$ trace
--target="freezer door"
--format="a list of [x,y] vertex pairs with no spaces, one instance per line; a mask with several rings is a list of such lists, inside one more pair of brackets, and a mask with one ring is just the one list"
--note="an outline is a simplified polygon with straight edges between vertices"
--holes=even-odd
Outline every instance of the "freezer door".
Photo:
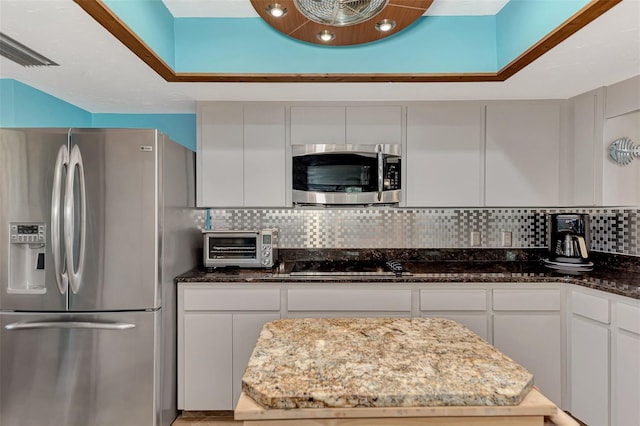
[[[52,240],[51,208],[54,191],[54,170],[58,154],[66,151],[68,129],[0,129],[0,310],[60,311],[66,309],[66,294],[62,294],[56,281],[54,270],[54,244]],[[34,242],[19,243],[15,237],[20,226],[25,238],[30,238],[31,229],[43,231],[31,235],[45,237]],[[62,260],[64,253],[60,251],[62,244],[58,241],[57,259]],[[65,168],[60,168],[61,178],[65,176]],[[60,200],[65,194],[58,192]],[[61,279],[61,285],[64,291],[64,284]]]
[[161,386],[157,359],[154,354],[159,353],[157,343],[160,311],[131,313],[113,313],[96,315],[50,314],[28,314],[6,313],[0,314],[0,339],[2,350],[0,358],[0,424],[4,426],[62,425],[71,426],[126,426],[158,425],[160,420],[158,390]]
[[71,134],[70,154],[72,158],[69,172],[73,177],[73,198],[66,211],[73,210],[73,220],[67,223],[66,229],[73,225],[74,233],[66,236],[68,247],[73,247],[72,253],[67,255],[67,268],[70,284],[69,311],[100,311],[153,309],[160,306],[158,266],[159,243],[158,239],[159,215],[159,182],[157,165],[162,154],[162,146],[157,143],[157,132],[152,130],[106,129],[74,129]]

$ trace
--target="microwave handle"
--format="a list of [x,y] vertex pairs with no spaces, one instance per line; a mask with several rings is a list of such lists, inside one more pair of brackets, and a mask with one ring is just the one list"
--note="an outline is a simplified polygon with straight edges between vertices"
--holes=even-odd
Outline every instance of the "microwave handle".
[[379,202],[382,200],[383,183],[384,165],[384,160],[382,150],[382,146],[377,145],[377,152],[378,174],[378,189],[377,198]]

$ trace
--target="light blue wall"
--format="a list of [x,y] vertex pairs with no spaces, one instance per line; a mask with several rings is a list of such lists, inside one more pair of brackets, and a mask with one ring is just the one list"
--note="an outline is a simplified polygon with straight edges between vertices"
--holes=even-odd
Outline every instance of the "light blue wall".
[[496,72],[532,46],[587,4],[590,0],[510,0],[496,16],[424,16],[398,34],[374,43],[351,46],[330,47],[306,43],[283,35],[259,18],[173,18],[161,0],[105,0],[106,4],[160,56],[178,73],[436,73],[463,73]]
[[438,17],[421,17],[411,26],[398,34],[376,42],[355,46],[338,46],[330,47],[307,43],[283,35],[258,18],[175,18],[175,72],[260,73],[402,73],[410,70],[414,73],[440,73],[491,72],[496,70],[495,29],[495,16],[469,17]]
[[560,25],[588,3],[588,0],[511,0],[498,12],[496,29],[497,37],[498,68],[501,69]]
[[104,3],[137,35],[159,56],[171,67],[174,67],[174,18],[161,0],[103,0]]
[[0,104],[0,126],[7,127],[91,127],[91,113],[53,96],[13,79],[0,79],[0,96],[2,100]]
[[18,81],[11,79],[0,79],[0,127],[43,127],[124,128],[156,128],[168,135],[177,142],[194,151],[196,150],[196,114],[111,114],[99,113],[93,114],[87,111]]

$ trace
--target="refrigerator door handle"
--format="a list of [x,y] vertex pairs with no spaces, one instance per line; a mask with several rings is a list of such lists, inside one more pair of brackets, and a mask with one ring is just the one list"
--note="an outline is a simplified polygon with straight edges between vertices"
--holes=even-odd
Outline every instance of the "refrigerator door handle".
[[120,322],[102,322],[80,321],[40,321],[36,322],[23,322],[11,323],[4,326],[6,330],[46,329],[90,329],[113,330],[125,330],[135,328],[135,324]]
[[51,240],[55,277],[58,288],[61,294],[66,294],[68,287],[68,277],[64,265],[64,250],[61,251],[61,240],[60,223],[62,184],[62,175],[64,168],[68,165],[69,159],[68,150],[66,145],[62,145],[58,151],[54,171],[54,176],[52,192],[51,211]]
[[[78,146],[75,144],[71,150],[68,169],[65,195],[64,230],[64,237],[65,243],[67,272],[69,279],[69,285],[75,295],[80,289],[84,267],[86,232],[86,203],[84,171],[82,157]],[[74,248],[75,220],[75,199],[74,188],[76,172],[75,174],[76,167],[78,171],[79,218],[79,226],[78,230],[79,238],[78,258],[76,267]]]

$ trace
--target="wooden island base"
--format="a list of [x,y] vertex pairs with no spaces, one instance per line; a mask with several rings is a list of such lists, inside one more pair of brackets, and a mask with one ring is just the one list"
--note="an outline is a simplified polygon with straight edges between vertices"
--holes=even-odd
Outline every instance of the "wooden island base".
[[470,425],[487,426],[493,425],[526,426],[543,426],[545,416],[553,419],[557,416],[559,411],[555,404],[542,395],[538,390],[533,388],[519,405],[513,406],[436,406],[432,407],[338,408],[269,409],[263,408],[243,392],[235,409],[235,420],[243,420],[245,426],[272,426],[276,425],[295,426],[393,426],[441,425],[454,426]]

